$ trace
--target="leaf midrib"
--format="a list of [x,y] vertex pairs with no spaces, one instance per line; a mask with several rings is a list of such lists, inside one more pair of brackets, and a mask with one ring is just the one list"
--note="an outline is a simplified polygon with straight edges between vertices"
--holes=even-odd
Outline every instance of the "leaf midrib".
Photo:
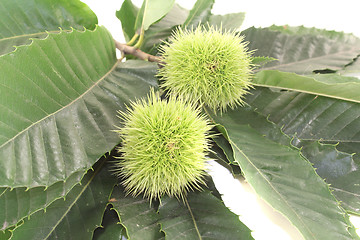
[[84,92],[72,101],[66,105],[60,108],[56,111],[44,117],[33,123],[24,129],[8,140],[1,145],[0,144],[0,149],[26,131],[39,123],[52,116],[59,112],[68,107],[74,103],[81,98],[96,86],[105,78],[115,69],[118,64],[118,59],[108,72],[105,73],[103,77],[102,77],[98,80],[89,88]]
[[195,9],[194,13],[190,18],[190,19],[186,21],[183,25],[185,27],[187,27],[191,21],[195,18],[195,14],[198,12],[201,7],[200,3],[199,6]]
[[305,59],[297,61],[287,63],[283,64],[275,65],[276,66],[262,68],[261,70],[275,70],[279,68],[280,67],[284,67],[293,65],[309,61],[309,62],[314,60],[318,61],[320,59],[325,59],[329,57],[330,56],[335,56],[339,54],[345,54],[343,53],[353,52],[360,49],[360,48],[354,47],[352,47],[352,48],[334,53],[330,54],[326,54],[321,56],[310,58]]
[[350,195],[354,195],[355,196],[360,197],[360,194],[353,192],[338,188],[334,187],[331,186],[332,189],[336,191],[345,193]]
[[[250,164],[260,175],[268,184],[274,191],[274,192],[280,196],[280,197],[286,204],[294,213],[298,218],[304,226],[313,237],[314,240],[316,239],[314,234],[308,227],[304,222],[302,219],[292,207],[284,198],[282,194],[279,193],[276,189],[263,174],[253,163],[244,153],[244,152],[240,150],[238,146],[231,140],[229,135],[226,133],[228,137],[228,139],[227,139],[231,145],[231,146],[235,146],[238,151],[243,155]],[[216,123],[214,120],[205,108],[203,108],[206,112],[209,118],[211,118],[212,122],[216,125]],[[223,130],[227,131],[225,127],[226,126],[220,125],[225,129]],[[241,166],[239,162],[235,159],[236,162]],[[285,215],[284,216],[287,218]]]
[[106,161],[103,161],[97,168],[91,177],[86,184],[87,185],[84,185],[82,189],[78,194],[71,204],[69,205],[67,209],[64,213],[54,225],[51,229],[48,234],[44,239],[48,239],[53,232],[54,232],[56,228],[61,222],[72,208],[81,196],[92,182],[94,178],[99,172],[101,170],[103,166]]
[[10,40],[11,39],[15,39],[20,38],[27,37],[31,38],[29,37],[45,34],[54,34],[62,32],[70,32],[73,30],[62,30],[58,29],[60,30],[47,31],[34,33],[28,34],[18,35],[4,38],[0,39],[0,43],[2,41]]
[[[352,99],[354,98],[349,98],[338,96],[331,95],[323,93],[315,92],[316,91],[311,91],[295,88],[285,87],[281,86],[277,86],[266,84],[252,83],[254,86],[271,88],[288,90],[297,92],[302,93],[310,94],[315,95],[322,96],[330,98],[342,100],[350,102],[360,103],[360,100]],[[335,85],[341,86],[353,84],[355,83],[339,83]],[[333,84],[329,84],[320,82],[319,83],[326,85],[331,85]],[[315,78],[314,81],[316,81]]]
[[[303,220],[292,207],[289,203],[283,196],[280,192],[277,191],[277,190],[269,181],[264,175],[253,163],[247,156],[244,152],[240,150],[238,146],[230,139],[229,140],[230,144],[236,147],[236,148],[245,158],[250,164],[252,166],[253,166],[260,175],[268,184],[273,190],[276,194],[280,196],[280,197],[297,217],[301,221],[303,225],[313,237],[313,239],[316,239],[314,234],[308,227]],[[238,164],[240,165],[239,161]],[[235,161],[237,161],[236,159]],[[284,214],[283,216],[285,216]]]

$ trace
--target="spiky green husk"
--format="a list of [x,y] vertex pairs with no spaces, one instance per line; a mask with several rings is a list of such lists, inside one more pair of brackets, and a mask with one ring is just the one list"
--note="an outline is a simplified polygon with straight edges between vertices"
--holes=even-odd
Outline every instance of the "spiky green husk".
[[193,101],[198,101],[205,104],[215,112],[217,110],[224,111],[228,106],[233,108],[237,105],[242,105],[244,96],[250,88],[251,66],[250,54],[247,49],[242,37],[233,32],[223,32],[212,27],[207,30],[203,28],[199,27],[195,30],[182,30],[179,28],[173,35],[169,42],[160,48],[164,65],[159,71],[159,74],[163,79],[162,87],[169,91],[169,95],[184,96]]
[[133,102],[127,112],[120,112],[120,117],[124,122],[124,126],[115,131],[119,133],[122,140],[122,145],[118,150],[122,155],[116,163],[116,174],[123,178],[123,184],[127,192],[135,196],[143,193],[145,197],[150,199],[159,198],[164,194],[181,198],[191,189],[199,189],[201,184],[205,184],[203,178],[206,173],[206,155],[209,148],[209,132],[211,126],[206,118],[200,113],[199,109],[183,100],[171,97],[167,100],[161,100],[158,93],[151,92],[147,100],[143,99],[139,101]]

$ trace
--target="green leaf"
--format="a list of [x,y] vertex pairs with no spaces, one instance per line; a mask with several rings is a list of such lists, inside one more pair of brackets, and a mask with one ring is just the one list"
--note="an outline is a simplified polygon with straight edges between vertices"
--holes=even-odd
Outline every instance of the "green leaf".
[[[265,136],[261,133],[253,129],[250,125],[243,122],[244,112],[236,110],[229,111],[221,116],[212,116],[215,122],[223,126],[224,133],[229,139],[231,145],[232,145],[236,160],[239,164],[243,174],[247,180],[259,195],[277,210],[283,214],[296,226],[306,239],[353,239],[347,229],[348,225],[345,215],[335,198],[331,194],[328,186],[317,174],[309,162],[301,156],[299,151],[295,148],[280,144],[271,140],[272,136]],[[262,128],[271,127],[263,124]]]
[[352,62],[345,66],[346,67],[342,70],[338,72],[341,74],[352,75],[357,77],[359,76],[360,68],[360,62],[359,57],[360,55],[358,55]]
[[126,196],[123,186],[116,186],[111,197],[112,201],[113,208],[117,213],[120,219],[120,223],[126,228],[127,235],[131,239],[138,239],[145,240],[160,239],[164,238],[164,234],[160,230],[160,226],[158,223],[159,217],[157,213],[155,208],[151,206],[149,200],[141,197],[140,196],[135,198],[131,196]]
[[45,189],[44,187],[38,187],[29,189],[23,188],[16,188],[12,190],[8,188],[3,189],[5,190],[0,196],[0,230],[3,230],[11,226],[13,226],[26,217],[40,210],[44,209],[48,206],[54,201],[60,198],[64,198],[67,194],[75,185],[79,183],[85,172],[76,172],[69,177],[65,182],[61,181],[56,183]]
[[304,26],[291,26],[287,25],[279,26],[273,25],[267,28],[270,30],[275,31],[279,31],[287,34],[294,35],[318,35],[326,37],[330,39],[339,40],[341,40],[349,38],[357,38],[352,34],[347,34],[343,32],[339,32],[332,30],[320,29],[313,27],[309,28]]
[[14,50],[14,46],[26,45],[31,43],[31,39],[36,38],[45,38],[49,34],[46,32],[60,32],[60,28],[64,30],[70,30],[73,28],[80,30],[84,28],[91,29],[95,29],[95,24],[97,24],[97,18],[87,5],[77,0],[59,0],[55,1],[41,0],[2,0],[0,4],[0,55],[8,53]]
[[[327,75],[326,78],[329,79],[334,78],[334,80],[325,81],[322,77],[317,77],[317,75],[309,76],[303,76],[292,73],[283,72],[272,70],[264,70],[255,74],[253,81],[255,86],[267,87],[283,89],[301,92],[306,93],[338,99],[359,103],[360,103],[360,81],[355,81],[353,77],[348,77],[337,75]],[[344,79],[340,83],[339,79]]]
[[191,10],[187,18],[183,24],[182,27],[191,29],[192,27],[196,28],[199,24],[203,24],[209,21],[211,14],[211,10],[213,6],[214,2],[214,0],[197,0],[195,4]]
[[154,23],[156,22],[165,16],[171,9],[175,1],[176,0],[144,0],[142,6],[139,11],[136,19],[135,26],[135,31],[141,29],[145,31]]
[[169,239],[175,239],[179,236],[183,239],[190,239],[188,240],[201,239],[252,239],[251,232],[244,224],[240,222],[239,217],[233,213],[225,206],[221,200],[212,195],[210,191],[206,190],[202,192],[192,192],[187,195],[187,199],[185,202],[181,202],[174,198],[164,197],[162,200],[158,210],[161,218],[160,222],[162,227],[162,231],[165,232],[165,236]]
[[[165,238],[173,239],[176,234],[184,239],[198,239],[196,234],[196,238],[192,238],[194,231],[194,222],[191,218],[189,210],[185,207],[184,203],[166,196],[161,201],[162,203],[157,211],[158,202],[154,201],[150,204],[149,200],[144,199],[140,196],[135,198],[131,196],[126,196],[122,186],[116,186],[111,197],[111,203],[118,214],[120,219],[120,223],[126,228],[126,232],[130,239],[161,239]],[[242,239],[250,239],[250,230],[238,220],[238,216],[232,213],[223,205],[220,195],[216,189],[212,180],[208,176],[207,181],[208,188],[203,192],[192,192],[187,195],[188,203],[193,207],[192,212],[204,238],[209,237],[223,236],[226,239],[239,239],[239,237],[247,237]],[[175,225],[169,228],[160,228],[160,223],[163,227],[171,222]],[[221,224],[217,219],[222,218]],[[184,217],[178,217],[179,213]],[[177,230],[184,231],[176,233]],[[174,207],[169,208],[170,204]],[[211,212],[207,211],[211,208]]]
[[211,15],[209,19],[209,24],[212,26],[223,29],[223,30],[232,31],[239,30],[245,18],[245,13],[241,12],[239,13],[232,13],[224,15]]
[[116,11],[116,16],[121,22],[121,24],[124,36],[126,41],[128,42],[135,34],[135,25],[136,19],[139,9],[134,5],[133,4],[131,0],[125,0],[122,5],[119,11]]
[[93,240],[125,240],[127,239],[126,235],[126,231],[124,227],[119,224],[119,220],[117,212],[114,210],[110,210],[110,205],[108,205],[108,206],[104,214],[104,215],[101,228],[97,228],[94,233]]
[[0,240],[6,240],[10,239],[11,235],[11,233],[10,229],[8,229],[4,231],[0,231]]
[[167,15],[158,22],[150,26],[150,27],[145,33],[144,41],[141,47],[141,51],[142,50],[156,56],[158,45],[160,44],[168,38],[169,38],[175,29],[185,21],[189,13],[189,11],[179,6],[179,5],[175,3],[173,7]]
[[[265,88],[258,87],[247,98],[247,103],[258,110],[257,111],[279,126],[286,134],[291,135],[295,134],[302,141],[295,144],[300,147],[306,143],[311,145],[302,149],[303,154],[316,165],[318,173],[330,183],[336,197],[341,201],[343,206],[349,211],[359,214],[360,204],[359,200],[360,188],[358,181],[360,177],[360,160],[359,156],[360,142],[359,128],[360,124],[360,105],[356,103],[344,101],[295,92],[275,92]],[[328,146],[324,147],[318,146],[319,139],[321,143],[332,144],[337,144],[336,148]],[[344,152],[349,154],[339,153],[337,150]]]
[[258,56],[256,57],[252,57],[251,62],[255,67],[265,66],[264,65],[273,61],[277,61],[276,60],[275,58],[267,57],[262,57]]
[[342,207],[346,209],[349,212],[356,214],[360,214],[360,187],[357,183],[360,176],[360,170],[359,172],[360,164],[353,161],[352,154],[338,151],[336,145],[320,143],[316,141],[302,141],[298,139],[296,145],[296,146],[301,147],[301,151],[304,156],[311,161],[318,174],[329,183],[334,195],[341,203]]
[[238,168],[237,163],[234,158],[233,153],[231,146],[226,139],[222,135],[218,135],[213,139],[216,144],[212,144],[211,152],[209,154],[209,158],[217,160],[218,163],[227,168],[234,174],[240,173],[240,169]]
[[115,57],[115,49],[113,39],[105,28],[100,27],[93,31],[78,32],[74,30],[70,33],[51,34],[44,40],[34,40],[30,46],[21,46],[15,52],[0,58],[0,104],[0,187],[25,187],[48,186],[58,181],[62,181],[69,177],[74,172],[87,170],[106,152],[112,149],[119,141],[117,134],[111,131],[119,122],[115,112],[125,108],[124,104],[148,93],[150,86],[158,86],[154,75],[157,64],[138,62],[119,63]]
[[106,160],[102,159],[94,168],[94,171],[90,170],[84,177],[80,185],[75,186],[66,197],[66,199],[59,199],[50,205],[45,212],[37,212],[28,219],[24,220],[24,224],[14,229],[12,239],[60,239],[91,239],[95,228],[101,224],[102,217],[116,180],[104,165]]
[[331,34],[325,31],[317,30],[303,30],[299,32],[296,31],[290,34],[283,31],[273,31],[274,28],[257,28],[251,27],[241,33],[246,36],[245,40],[249,42],[249,50],[256,50],[253,56],[268,56],[279,60],[269,63],[262,68],[265,70],[278,70],[290,72],[294,72],[300,74],[310,74],[317,70],[329,69],[333,71],[341,70],[355,58],[360,52],[360,40],[352,35],[348,34],[333,32]]

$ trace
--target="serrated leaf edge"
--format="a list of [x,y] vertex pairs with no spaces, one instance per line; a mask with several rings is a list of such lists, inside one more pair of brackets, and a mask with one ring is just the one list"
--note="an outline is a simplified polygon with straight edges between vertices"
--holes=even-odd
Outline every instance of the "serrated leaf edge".
[[[71,187],[71,191],[76,185],[82,186],[82,189],[78,195],[70,205],[67,210],[57,222],[49,233],[45,238],[45,239],[49,239],[48,238],[55,229],[59,223],[63,220],[66,215],[72,208],[77,201],[90,184],[94,178],[100,171],[104,165],[106,161],[106,159],[94,170],[92,167],[85,171],[81,179],[82,181],[84,176],[89,172],[87,171],[93,171],[93,174],[85,185],[82,185],[81,181],[75,184]],[[23,218],[16,224],[14,229],[10,230],[11,236],[9,239],[12,239],[13,233],[17,228],[21,227],[22,224],[19,225],[19,223],[23,222],[25,218],[28,218],[28,220],[31,220],[31,216],[40,210],[44,210],[44,212],[46,212],[46,208],[41,208],[27,216]],[[70,191],[70,189],[65,196],[64,194],[64,197],[60,197],[51,202],[52,203],[56,200],[63,198],[65,202],[66,196]],[[92,236],[93,235],[95,228],[92,232]],[[48,203],[47,207],[51,205],[49,204]]]
[[[346,223],[346,230],[350,237],[351,235],[349,229],[353,227],[354,226],[349,226],[349,224],[347,224],[346,212],[341,206],[341,204],[335,197],[332,193],[331,188],[330,190],[330,185],[326,183],[324,179],[320,177],[312,166],[314,165],[301,153],[300,149],[295,146],[292,145],[290,140],[289,145],[289,147],[275,142],[276,144],[281,145],[287,147],[291,149],[293,148],[299,151],[299,156],[312,167],[312,170],[327,187],[328,190],[331,195],[337,204],[337,207],[341,210],[343,218],[344,218],[344,223]],[[232,146],[236,146],[237,150],[241,153],[254,168],[258,170],[258,173],[262,176],[263,174],[259,171],[257,167],[253,165],[251,161],[248,158],[231,140],[228,135],[227,130],[223,125],[216,123],[209,113],[208,116],[216,126],[221,126],[224,130],[226,132],[226,136],[225,137],[229,142]],[[264,177],[263,177],[268,183],[274,191],[275,192],[279,195],[284,202],[288,204],[288,202],[284,199],[282,195],[276,191],[276,190],[268,180]],[[273,209],[278,212],[282,215],[297,229],[298,229],[286,215],[274,208]],[[290,209],[292,209],[292,210],[301,222],[303,222],[302,218],[300,218],[296,211],[290,207],[290,205],[288,205]],[[284,135],[289,139],[293,139],[283,132],[281,127],[280,131]],[[274,125],[277,125],[269,120],[270,114],[266,118],[268,122]],[[314,239],[316,239],[312,232],[304,223],[303,224],[314,237]],[[263,198],[259,195],[257,195],[271,206],[272,206],[267,200]],[[244,172],[242,175],[246,178],[246,174]],[[247,125],[252,128],[248,123]],[[259,113],[255,111],[258,115]],[[262,116],[264,115],[259,114]],[[255,192],[258,194],[256,191]],[[299,232],[302,234],[300,231]]]

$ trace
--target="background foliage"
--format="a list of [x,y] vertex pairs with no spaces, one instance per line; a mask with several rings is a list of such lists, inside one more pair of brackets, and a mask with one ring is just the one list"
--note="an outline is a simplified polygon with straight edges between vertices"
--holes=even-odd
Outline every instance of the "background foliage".
[[[113,38],[104,26],[98,26],[95,14],[84,4],[76,0],[47,1],[43,0],[2,0],[0,6],[0,146],[0,239],[99,239],[173,239],[177,237],[184,239],[222,238],[227,239],[252,239],[251,232],[224,204],[211,179],[207,180],[205,191],[188,193],[187,204],[167,197],[151,206],[144,199],[125,196],[122,186],[109,170],[119,139],[112,131],[119,124],[115,112],[122,109],[132,100],[146,96],[151,87],[158,89],[157,64],[127,57],[126,61],[117,61]],[[254,88],[246,98],[247,105],[220,115],[209,114],[221,135],[215,139],[213,157],[244,176],[260,197],[285,216],[297,227],[305,239],[358,239],[348,214],[360,214],[359,179],[359,79],[343,75],[359,71],[358,58],[360,50],[360,40],[353,35],[311,28],[283,26],[272,26],[267,28],[250,28],[242,32],[248,42],[249,50],[254,50],[253,62],[259,64],[254,74]],[[116,14],[122,24],[124,36],[128,41],[137,34],[144,37],[140,50],[156,55],[158,46],[169,37],[176,27],[190,28],[205,24],[236,30],[241,26],[245,14],[212,15],[213,0],[198,0],[191,11],[184,9],[172,1],[159,0],[153,1],[146,0],[139,9],[129,0],[125,0]]]

